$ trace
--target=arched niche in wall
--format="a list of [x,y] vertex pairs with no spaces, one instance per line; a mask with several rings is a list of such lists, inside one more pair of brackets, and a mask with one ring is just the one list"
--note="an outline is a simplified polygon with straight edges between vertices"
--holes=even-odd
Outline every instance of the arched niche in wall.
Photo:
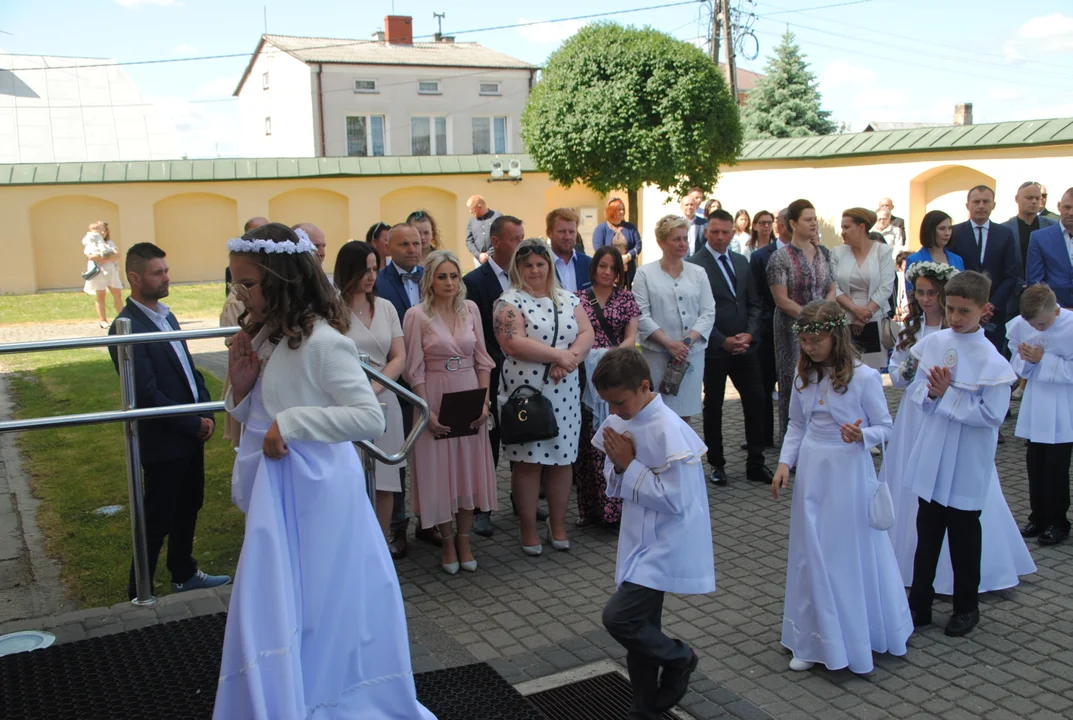
[[910,204],[909,215],[906,219],[906,226],[911,242],[911,247],[919,248],[919,227],[924,215],[931,210],[941,210],[950,215],[955,224],[967,219],[966,201],[968,191],[975,186],[984,185],[992,188],[996,188],[996,179],[971,167],[955,164],[946,164],[932,168],[917,175],[910,183]]
[[302,222],[312,223],[324,232],[327,243],[327,255],[325,261],[325,271],[330,274],[339,248],[349,240],[349,202],[346,196],[330,190],[315,188],[299,188],[282,193],[269,200],[269,219],[292,226]]
[[[125,250],[119,220],[119,206],[113,203],[90,195],[64,195],[43,200],[31,206],[30,213],[36,290],[44,290],[81,287],[84,282],[79,276],[88,267],[81,242],[92,222],[101,221],[108,222],[111,237],[123,254]],[[92,317],[92,308],[87,305],[87,318]]]
[[228,239],[238,236],[241,231],[236,200],[218,194],[194,192],[169,196],[154,204],[154,222],[155,244],[166,252],[172,282],[223,281],[228,259],[226,244]]
[[424,186],[414,186],[393,190],[380,198],[380,219],[391,225],[404,222],[409,214],[417,210],[423,210],[429,213],[434,219],[440,234],[440,249],[447,249],[457,254],[463,267],[459,269],[463,274],[473,268],[472,258],[465,245],[465,220],[460,220],[459,207],[465,208],[456,194],[439,188]]

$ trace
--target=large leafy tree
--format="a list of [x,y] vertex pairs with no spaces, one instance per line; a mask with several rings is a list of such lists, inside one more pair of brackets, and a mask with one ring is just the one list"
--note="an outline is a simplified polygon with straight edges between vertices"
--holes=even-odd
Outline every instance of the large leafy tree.
[[787,29],[773,57],[769,57],[765,70],[766,75],[755,84],[742,111],[742,122],[747,140],[774,138],[794,138],[835,133],[838,127],[830,118],[831,113],[822,109],[816,79],[799,47],[793,34]]
[[538,167],[567,188],[577,181],[600,193],[626,188],[631,222],[637,222],[637,190],[647,183],[682,195],[693,185],[710,191],[717,181],[720,164],[734,163],[741,148],[742,138],[737,107],[719,70],[698,48],[655,30],[601,23],[585,26],[551,55],[522,116],[522,136]]

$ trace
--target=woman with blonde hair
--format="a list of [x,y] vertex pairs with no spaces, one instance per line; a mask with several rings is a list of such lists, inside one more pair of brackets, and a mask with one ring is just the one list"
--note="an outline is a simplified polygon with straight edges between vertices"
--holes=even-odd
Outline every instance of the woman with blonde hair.
[[876,220],[876,213],[864,208],[858,207],[844,210],[841,225],[843,244],[831,250],[831,264],[837,288],[836,301],[845,310],[855,342],[865,364],[878,370],[886,364],[887,356],[880,342],[879,323],[888,313],[896,276],[891,246],[873,239],[869,233]]
[[499,386],[499,406],[502,412],[514,393],[532,388],[551,404],[558,433],[549,439],[509,443],[504,435],[503,455],[512,463],[512,488],[518,511],[522,549],[527,555],[540,555],[543,549],[536,524],[537,501],[543,476],[549,511],[547,539],[555,550],[569,550],[565,519],[572,485],[572,465],[577,458],[581,418],[581,408],[578,366],[583,362],[594,342],[594,331],[578,297],[561,288],[555,274],[551,250],[543,239],[523,240],[515,252],[508,271],[512,286],[498,298],[493,310],[495,335],[505,356]]
[[111,239],[108,223],[100,220],[89,225],[88,231],[82,241],[84,254],[87,259],[87,268],[83,275],[85,281],[83,291],[93,297],[100,328],[109,328],[105,310],[105,302],[106,292],[111,292],[117,316],[123,310],[122,278],[117,261],[119,250]]
[[664,403],[682,417],[687,418],[701,412],[702,381],[704,373],[704,352],[715,321],[715,305],[710,283],[705,270],[699,265],[683,262],[690,251],[688,235],[689,221],[680,216],[668,215],[657,222],[655,230],[657,243],[664,254],[659,261],[645,264],[638,270],[633,291],[640,313],[638,333],[642,353],[651,368],[653,388],[662,394]]
[[625,203],[619,198],[611,198],[605,206],[605,222],[595,229],[592,240],[594,253],[602,246],[613,246],[621,255],[625,270],[623,288],[630,290],[637,269],[637,262],[641,248],[641,237],[636,225],[625,220]]
[[[442,540],[441,559],[443,571],[453,575],[460,569],[472,572],[478,569],[469,542],[474,510],[496,511],[496,481],[488,432],[489,400],[487,396],[493,362],[486,350],[479,312],[474,302],[466,299],[458,257],[448,250],[435,250],[426,257],[421,283],[421,303],[407,311],[403,324],[406,358],[406,375],[413,392],[429,403],[430,421],[414,447],[412,496],[413,508],[425,529],[438,524]],[[482,414],[466,428],[447,426],[440,420],[445,394],[483,389]],[[452,526],[457,523],[457,537]]]

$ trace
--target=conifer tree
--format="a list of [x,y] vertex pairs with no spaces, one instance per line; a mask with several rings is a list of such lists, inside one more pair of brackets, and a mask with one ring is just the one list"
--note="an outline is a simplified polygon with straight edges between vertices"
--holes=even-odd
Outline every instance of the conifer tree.
[[764,77],[758,81],[748,96],[746,104],[741,113],[743,132],[746,140],[777,138],[794,138],[835,133],[838,127],[830,118],[831,112],[823,110],[816,79],[799,47],[793,34],[787,29],[773,56],[768,59]]

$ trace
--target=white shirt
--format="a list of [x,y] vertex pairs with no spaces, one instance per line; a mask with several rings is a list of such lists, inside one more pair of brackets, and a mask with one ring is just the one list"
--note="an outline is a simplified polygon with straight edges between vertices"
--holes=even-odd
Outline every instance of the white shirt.
[[555,257],[555,268],[560,284],[563,288],[571,293],[576,293],[578,289],[577,284],[577,280],[575,267],[576,263],[576,251],[572,253],[569,261],[563,261],[557,254]]
[[505,291],[510,287],[510,281],[509,274],[495,262],[492,254],[489,254],[487,261],[490,266],[493,270],[497,279],[499,280],[502,290]]
[[[410,279],[403,279],[402,276],[406,271],[399,268],[395,263],[391,265],[398,273],[404,289],[408,297],[411,308],[421,303],[420,292],[420,282]],[[415,266],[410,272],[417,273],[419,266]]]
[[[1012,353],[1011,364],[1018,375],[1028,380],[1017,418],[1015,435],[1037,443],[1054,444],[1073,442],[1073,419],[1069,410],[1073,405],[1073,311],[1061,310],[1051,327],[1041,332],[1033,328],[1019,315],[1007,323],[1008,345]],[[1031,363],[1021,359],[1018,349],[1020,343],[1043,347],[1044,353],[1039,363]]]
[[731,290],[732,294],[736,297],[736,290],[735,283],[728,274],[721,260],[722,257],[727,257],[727,260],[733,268],[733,260],[730,256],[729,251],[721,253],[712,248],[710,244],[705,243],[705,247],[716,260],[716,265],[719,269]]
[[[982,264],[986,251],[986,246],[989,235],[990,220],[986,222],[982,225],[978,225],[973,221],[970,220],[970,224],[972,231],[974,240],[980,243],[980,251],[978,261]],[[980,233],[978,232],[978,228],[982,229],[982,241],[980,241]]]
[[[176,355],[182,367],[191,391],[194,403],[198,402],[198,391],[190,360],[182,341],[175,340],[170,342],[173,351]],[[171,333],[175,330],[167,320],[170,310],[167,306],[158,301],[157,305],[159,310],[155,311],[142,304],[131,297],[131,302],[144,312],[151,321],[162,331]]]
[[792,243],[785,242],[778,238],[776,238],[777,250],[780,250],[789,246]]
[[691,249],[696,246],[697,234],[702,230],[702,226],[694,223],[694,219],[701,216],[698,213],[695,218],[690,218],[683,216],[689,223],[688,230],[688,236],[689,246]]
[[1070,256],[1071,260],[1071,263],[1073,263],[1073,233],[1063,229],[1063,236],[1065,240],[1067,247],[1067,252]]

